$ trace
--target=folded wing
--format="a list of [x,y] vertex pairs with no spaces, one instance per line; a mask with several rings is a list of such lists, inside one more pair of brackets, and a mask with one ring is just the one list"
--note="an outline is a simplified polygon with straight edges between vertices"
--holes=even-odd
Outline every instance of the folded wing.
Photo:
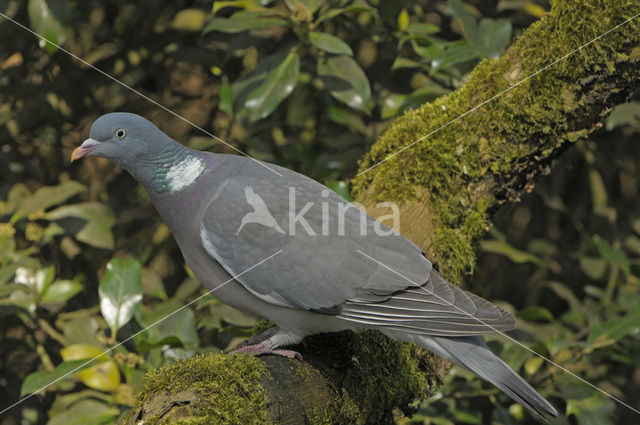
[[413,285],[386,298],[375,301],[364,299],[354,299],[346,301],[338,315],[346,320],[371,326],[417,334],[437,336],[467,336],[484,334],[496,331],[505,331],[515,328],[515,320],[513,316],[482,298],[450,284],[435,271],[431,271],[429,281],[421,286]]
[[[433,271],[431,264],[415,244],[366,215],[335,193],[311,179],[283,168],[277,167],[282,176],[277,177],[252,161],[225,159],[225,163],[236,168],[234,177],[225,181],[210,199],[202,220],[200,233],[204,250],[232,275],[243,274],[236,279],[250,292],[268,302],[286,307],[318,311],[367,326],[376,326],[430,335],[475,335],[514,327],[513,317],[484,300],[450,284]],[[238,233],[243,216],[254,211],[244,194],[247,187],[252,187],[252,198],[261,200],[284,233],[258,222],[247,222]],[[243,272],[279,250],[280,254],[247,273]],[[295,222],[297,213],[308,226]]]

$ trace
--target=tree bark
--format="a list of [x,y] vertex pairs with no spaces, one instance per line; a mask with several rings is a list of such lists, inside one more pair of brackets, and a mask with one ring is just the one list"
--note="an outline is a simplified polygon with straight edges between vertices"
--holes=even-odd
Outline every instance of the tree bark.
[[[485,60],[474,69],[465,87],[399,117],[373,146],[360,165],[361,174],[354,179],[354,195],[375,217],[377,201],[393,201],[400,204],[400,232],[423,248],[449,280],[456,281],[474,265],[474,241],[488,230],[492,213],[503,203],[516,201],[522,192],[532,190],[534,181],[560,153],[601,126],[605,116],[616,105],[625,101],[640,82],[640,18],[624,23],[640,11],[636,0],[565,0],[553,2],[552,11],[525,31],[499,60]],[[200,423],[205,417],[213,423],[234,423],[234,411],[241,408],[257,412],[251,421],[245,417],[242,423],[367,423],[389,423],[393,407],[405,408],[412,400],[430,396],[447,366],[410,345],[393,342],[372,331],[359,335],[347,333],[309,337],[300,348],[305,362],[270,357],[214,356],[212,375],[225,390],[202,398],[184,389],[197,384],[189,381],[185,387],[163,396],[149,384],[123,423],[133,424],[182,418],[189,423]],[[236,384],[247,390],[231,403],[216,403],[208,413],[194,406],[199,402],[208,406],[228,389],[235,369],[217,358],[240,358],[259,372]],[[152,372],[150,381],[173,370],[175,365]],[[184,416],[170,416],[183,409]],[[157,402],[159,396],[173,400]],[[257,391],[262,397],[248,397]]]

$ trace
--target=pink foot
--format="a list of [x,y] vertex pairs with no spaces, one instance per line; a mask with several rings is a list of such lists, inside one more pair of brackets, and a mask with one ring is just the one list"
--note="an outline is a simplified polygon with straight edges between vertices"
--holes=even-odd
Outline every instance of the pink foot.
[[277,342],[282,338],[279,338],[279,330],[277,327],[273,327],[259,334],[253,336],[243,343],[237,348],[229,352],[229,354],[243,353],[250,354],[257,356],[268,354],[281,356],[292,359],[295,358],[302,360],[301,354],[296,351],[278,348],[281,345]]
[[269,346],[272,344],[265,344],[266,341],[261,343],[250,345],[245,345],[235,349],[229,352],[229,354],[243,353],[250,354],[257,356],[268,354],[281,356],[292,359],[297,358],[302,361],[302,356],[300,353],[293,350],[275,348]]

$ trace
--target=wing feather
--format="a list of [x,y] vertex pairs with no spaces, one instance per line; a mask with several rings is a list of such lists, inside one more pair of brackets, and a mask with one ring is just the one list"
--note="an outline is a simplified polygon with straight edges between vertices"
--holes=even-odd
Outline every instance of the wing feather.
[[[361,234],[363,214],[355,208],[345,208],[345,200],[319,183],[284,168],[276,167],[283,177],[276,177],[263,167],[243,158],[226,156],[222,166],[231,167],[225,174],[235,177],[225,179],[212,194],[203,216],[200,232],[204,249],[230,273],[246,270],[270,254],[282,249],[280,255],[236,279],[252,293],[270,303],[300,309],[314,310],[364,325],[429,335],[446,336],[473,335],[514,328],[513,316],[483,299],[450,284],[431,268],[431,264],[416,245],[398,234],[379,235],[374,229],[381,224],[365,215],[365,234]],[[235,234],[243,215],[253,211],[252,205],[258,198],[286,232],[282,233],[259,223],[250,223],[239,235]],[[303,216],[315,233],[310,235],[301,227],[292,226],[289,221],[308,203],[313,204]],[[323,222],[328,215],[331,232],[322,235]],[[342,233],[335,231],[340,224],[339,213],[342,208],[344,214]],[[366,252],[386,265],[376,264],[358,251]],[[295,198],[294,206],[290,204],[292,190]]]
[[346,301],[338,315],[346,320],[364,324],[428,335],[449,336],[474,335],[483,334],[495,331],[505,331],[515,328],[515,320],[512,315],[483,299],[448,283],[436,271],[431,271],[429,282],[420,287],[414,286],[393,294],[382,301],[370,302],[355,300]]
[[[222,189],[214,191],[203,214],[200,233],[204,249],[229,272],[246,270],[265,257],[281,249],[282,253],[259,267],[243,275],[237,280],[251,292],[269,302],[296,308],[313,310],[334,311],[348,299],[375,294],[387,295],[405,288],[407,282],[363,256],[357,250],[370,252],[374,257],[383,259],[411,279],[422,283],[426,282],[431,265],[415,244],[362,213],[337,194],[309,178],[279,167],[282,177],[278,177],[251,161],[242,161],[226,157],[224,163],[237,162],[230,166],[234,177],[225,179]],[[247,201],[246,188],[251,188],[252,198],[260,198],[277,223],[282,225],[283,233],[258,223],[250,223],[236,236],[242,217],[254,210]],[[302,225],[293,226],[288,222],[308,204],[313,204],[302,216],[315,233],[309,235]],[[391,234],[381,236],[375,231],[378,226]],[[329,234],[323,234],[324,220],[328,220]],[[295,204],[290,207],[290,197],[294,191]],[[366,234],[361,234],[363,217]]]

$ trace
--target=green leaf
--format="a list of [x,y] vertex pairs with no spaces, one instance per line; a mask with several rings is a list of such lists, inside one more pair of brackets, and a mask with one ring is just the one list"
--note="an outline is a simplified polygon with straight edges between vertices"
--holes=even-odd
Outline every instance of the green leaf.
[[351,203],[354,199],[350,192],[349,182],[343,181],[334,181],[327,184],[330,189],[337,193]]
[[412,23],[406,28],[406,32],[410,34],[415,37],[424,37],[435,34],[440,32],[440,28],[434,25],[423,23]]
[[407,95],[399,94],[392,94],[385,99],[382,106],[381,115],[382,119],[387,119],[397,115],[407,110],[419,107],[423,104],[449,92],[446,88],[436,84],[428,84]]
[[92,398],[86,398],[74,404],[67,410],[55,416],[48,421],[46,425],[100,425],[114,423],[116,418],[120,412],[118,408]]
[[128,322],[132,317],[137,307],[140,303],[142,299],[141,266],[135,259],[131,258],[122,259],[118,258],[114,258],[107,265],[105,274],[100,281],[99,288],[100,307],[103,316],[108,324],[111,328],[114,336],[118,329]]
[[592,198],[593,210],[596,214],[606,216],[606,209],[608,201],[606,186],[602,177],[596,169],[592,168],[589,171],[589,180]]
[[337,54],[342,54],[346,55],[353,56],[353,52],[349,45],[340,39],[330,34],[321,32],[311,32],[309,35],[310,42],[315,46],[320,49],[327,52]]
[[558,250],[557,246],[551,242],[547,240],[543,239],[532,239],[527,246],[527,251],[540,256],[550,257],[556,255]]
[[410,59],[403,57],[397,57],[394,61],[391,68],[393,70],[405,68],[423,68],[426,66],[420,62]]
[[29,314],[29,311],[17,305],[13,304],[0,304],[0,317],[7,316],[22,314]]
[[50,419],[56,416],[67,414],[68,409],[78,402],[84,399],[90,398],[107,402],[111,401],[111,395],[90,389],[81,390],[65,394],[57,394],[56,397],[47,413]]
[[529,375],[533,375],[542,365],[544,361],[545,360],[541,357],[537,356],[533,356],[529,358],[528,358],[524,364],[524,368],[527,374]]
[[88,387],[96,390],[112,392],[117,390],[121,382],[120,373],[117,364],[106,355],[102,348],[89,344],[73,344],[63,348],[60,352],[63,360],[67,361],[96,358],[98,362],[90,367],[76,373],[77,377]]
[[[86,222],[75,234],[75,238],[78,240],[99,248],[113,249],[114,243],[111,227],[115,221],[112,211],[105,205],[98,202],[86,202],[77,204],[62,206],[46,214],[45,218],[49,220],[59,220],[69,218],[73,218],[80,219]],[[77,229],[78,226],[69,225],[70,230]]]
[[49,266],[44,268],[37,270],[35,274],[35,289],[38,294],[42,295],[46,292],[50,285],[53,281],[55,277],[55,266]]
[[[80,360],[66,361],[56,366],[54,370],[50,371],[42,371],[34,372],[28,375],[22,384],[21,389],[21,396],[35,393],[44,387],[49,385],[54,381],[63,377],[68,378],[74,375],[71,372],[78,367],[78,371],[88,368],[97,361],[91,362],[87,361],[87,359],[78,359]],[[86,366],[82,364],[87,363]]]
[[230,84],[225,83],[220,86],[219,93],[219,108],[233,118],[233,107],[232,88]]
[[403,9],[399,14],[397,20],[397,25],[399,30],[403,31],[407,29],[409,25],[409,17],[408,13],[406,9]]
[[481,241],[481,247],[483,251],[502,255],[508,258],[515,263],[522,263],[531,262],[544,268],[545,263],[538,257],[530,253],[518,249],[508,244],[506,241],[494,239],[494,240]]
[[367,5],[363,3],[361,4],[355,4],[348,6],[344,8],[330,8],[323,12],[319,14],[318,18],[315,21],[316,25],[326,20],[329,20],[335,17],[343,14],[360,13],[365,12],[372,13],[376,13],[376,10]]
[[545,308],[541,306],[531,306],[524,309],[518,313],[518,316],[525,320],[536,321],[553,321],[553,316],[551,312]]
[[218,304],[210,306],[210,315],[219,322],[224,322],[231,325],[241,327],[252,327],[256,325],[257,319],[225,304],[219,303]]
[[69,180],[56,186],[45,186],[40,188],[29,197],[21,201],[15,215],[22,217],[48,208],[62,203],[71,197],[81,192],[86,190],[85,186],[73,180]]
[[631,222],[631,226],[635,233],[639,235],[640,235],[640,218],[634,218]]
[[297,8],[304,7],[311,14],[315,13],[319,7],[323,4],[323,0],[285,0],[286,5],[291,11],[295,11]]
[[621,251],[610,246],[608,242],[597,235],[593,236],[593,241],[598,249],[603,259],[607,260],[616,265],[626,274],[630,274],[630,267],[629,260],[625,253]]
[[355,60],[348,56],[343,55],[339,56],[329,56],[318,59],[317,70],[325,86],[335,98],[343,102],[352,108],[360,110],[368,114],[370,113],[371,93],[369,82],[364,72],[360,67]]
[[478,29],[477,20],[470,12],[465,9],[461,0],[450,0],[450,10],[453,17],[457,18],[461,22],[465,38],[470,43],[478,43],[481,38]]
[[41,244],[43,245],[47,244],[53,240],[57,236],[64,235],[66,230],[54,222],[50,222],[44,230],[43,239],[42,237]]
[[511,42],[512,28],[511,22],[506,20],[495,20],[488,18],[483,18],[480,22],[479,29],[479,33],[481,37],[482,49],[483,56],[490,58],[498,58],[501,54]]
[[358,113],[339,104],[331,104],[327,109],[327,115],[330,120],[336,123],[346,126],[352,131],[359,132],[365,134],[367,129],[366,125]]
[[70,11],[70,3],[66,0],[29,0],[28,7],[28,12],[31,28],[37,33],[52,43],[40,40],[40,47],[44,49],[47,53],[52,54],[59,49],[51,43],[59,45],[63,43],[67,35],[71,18]]
[[192,310],[173,300],[167,302],[159,304],[151,311],[141,313],[136,316],[141,325],[145,327],[152,326],[141,335],[144,341],[139,342],[145,347],[150,347],[170,336],[179,338],[185,348],[190,349],[198,347],[199,343],[198,335],[196,330],[195,317]]
[[[431,72],[432,74],[452,67],[456,65],[470,61],[479,57],[479,54],[476,49],[463,42],[454,42],[446,45],[445,49],[441,51],[434,49],[434,54],[431,61]],[[430,50],[420,49],[417,53],[426,58],[433,53]]]
[[391,94],[384,100],[381,111],[381,116],[383,119],[387,119],[397,115],[401,113],[405,110],[407,104],[409,104],[409,95],[399,94]]
[[583,272],[593,280],[599,280],[603,277],[606,270],[607,264],[602,258],[596,257],[580,257],[579,262],[581,268]]
[[482,423],[482,419],[481,415],[476,412],[470,412],[463,409],[453,409],[452,411],[453,417],[456,421],[456,423],[461,423],[475,425],[479,425]]
[[212,31],[218,31],[228,33],[237,33],[250,30],[265,29],[278,26],[289,26],[288,22],[281,18],[273,16],[273,12],[269,11],[238,11],[229,18],[222,18],[214,17],[205,28],[202,32],[205,34]]
[[629,126],[635,129],[640,129],[640,102],[630,102],[616,106],[606,120],[606,129],[609,131],[617,127]]
[[[150,350],[154,348],[166,346],[173,347],[184,347],[183,342],[177,336],[171,335],[158,340],[152,340],[140,334],[135,340],[137,350],[142,354],[149,352]],[[204,318],[209,318],[209,316],[204,316]]]
[[175,301],[179,301],[181,302],[194,295],[199,291],[202,290],[202,285],[199,280],[194,277],[187,277],[178,287],[175,291],[172,298]]
[[99,345],[99,339],[103,337],[100,331],[100,325],[98,321],[98,315],[87,315],[90,313],[86,313],[86,315],[82,315],[65,322],[62,326],[63,333],[69,344],[77,344],[82,343],[95,345]]
[[634,235],[630,234],[630,235],[626,236],[623,242],[624,246],[630,251],[637,255],[640,255],[640,238]]
[[249,116],[252,121],[256,121],[270,115],[285,98],[289,96],[296,86],[299,74],[300,62],[298,54],[292,50],[281,62],[270,71],[266,79],[255,89],[249,93],[244,105],[249,112]]
[[64,303],[83,289],[83,286],[79,282],[70,280],[63,280],[52,283],[42,297],[42,301],[48,303]]
[[587,285],[583,286],[583,291],[588,295],[592,297],[600,300],[605,298],[605,290],[604,292],[602,288],[596,286],[590,285]]
[[247,10],[264,10],[264,8],[259,0],[233,0],[231,1],[216,1],[213,3],[212,14],[214,14],[218,11],[224,8],[231,7],[241,8]]
[[158,274],[153,270],[149,268],[143,268],[142,271],[141,279],[143,290],[143,295],[146,295],[159,298],[166,301],[167,297],[165,289],[164,284],[162,280]]
[[240,116],[245,116],[249,113],[245,108],[245,103],[250,93],[256,89],[267,79],[269,75],[277,66],[283,62],[289,53],[288,51],[284,50],[260,59],[255,69],[247,75],[234,81],[231,85],[231,93],[234,108]]
[[567,400],[566,417],[574,415],[577,420],[578,425],[595,425],[612,424],[611,418],[615,408],[615,405],[613,401],[594,391],[590,397],[578,399],[571,399]]
[[14,274],[17,269],[23,265],[17,262],[3,267],[0,267],[0,287],[4,285]]
[[201,9],[193,8],[188,8],[178,11],[176,15],[175,15],[171,24],[171,28],[183,31],[192,31],[194,32],[202,30],[207,19],[207,13]]
[[528,350],[516,344],[509,344],[504,348],[500,354],[500,358],[504,360],[511,368],[515,370],[519,370],[527,359],[530,358],[531,354]]
[[593,348],[597,348],[609,345],[615,343],[622,338],[628,335],[638,335],[640,332],[640,308],[636,307],[635,309],[629,312],[623,317],[602,322],[598,321],[595,322],[588,336],[587,341]]

